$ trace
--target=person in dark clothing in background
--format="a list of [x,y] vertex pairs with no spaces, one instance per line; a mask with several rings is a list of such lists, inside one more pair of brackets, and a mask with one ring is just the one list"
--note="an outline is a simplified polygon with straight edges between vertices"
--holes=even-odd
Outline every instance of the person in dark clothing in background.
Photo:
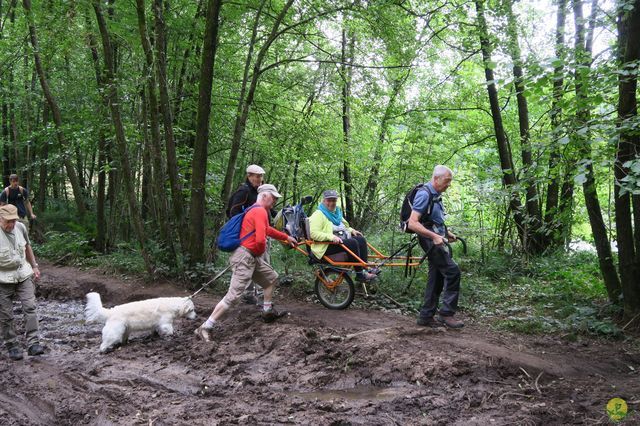
[[228,218],[230,218],[242,212],[251,205],[255,204],[258,195],[257,188],[262,185],[265,172],[263,168],[257,165],[249,165],[246,170],[246,179],[231,196],[228,204],[226,213]]
[[10,185],[4,189],[0,195],[0,205],[12,204],[17,208],[19,220],[29,230],[29,220],[35,220],[37,216],[33,214],[31,202],[29,200],[29,191],[25,188],[19,185],[19,177],[15,174],[10,174],[9,179]]

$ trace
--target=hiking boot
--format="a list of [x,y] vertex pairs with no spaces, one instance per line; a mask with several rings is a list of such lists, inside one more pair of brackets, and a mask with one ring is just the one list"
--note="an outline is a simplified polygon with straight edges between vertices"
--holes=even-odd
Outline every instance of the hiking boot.
[[13,361],[22,360],[23,358],[23,350],[16,346],[9,349],[8,352],[10,359],[15,360]]
[[37,343],[35,343],[29,347],[27,352],[29,356],[36,356],[44,354],[44,348],[41,344]]
[[377,275],[369,272],[367,271],[361,271],[356,273],[356,281],[361,282],[369,282],[377,278]]
[[268,310],[262,312],[262,318],[265,323],[271,323],[277,320],[278,319],[288,315],[288,312],[284,311],[279,312],[272,307]]
[[206,328],[202,326],[201,326],[194,330],[194,334],[200,339],[206,342],[210,342],[214,339],[212,334],[213,330],[212,328]]
[[456,319],[452,316],[449,316],[437,315],[436,320],[448,328],[457,329],[464,327],[464,323],[461,321]]
[[246,304],[252,305],[256,305],[258,304],[258,300],[256,296],[252,293],[244,293],[242,297],[242,301]]
[[435,320],[433,317],[427,318],[418,317],[417,322],[416,320],[417,325],[421,326],[434,328],[443,327],[443,324],[440,322]]

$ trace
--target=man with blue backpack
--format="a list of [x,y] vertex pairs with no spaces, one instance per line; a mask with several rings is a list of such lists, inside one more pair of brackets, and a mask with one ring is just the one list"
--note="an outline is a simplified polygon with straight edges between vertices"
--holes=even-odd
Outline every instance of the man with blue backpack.
[[[430,327],[443,326],[454,329],[458,329],[464,326],[463,322],[454,318],[457,309],[460,287],[461,273],[460,269],[452,257],[451,250],[447,243],[456,240],[456,236],[445,227],[445,214],[441,196],[449,187],[453,178],[453,172],[447,166],[439,165],[434,168],[431,181],[425,184],[416,185],[406,196],[402,207],[401,218],[406,231],[416,233],[420,244],[428,258],[429,264],[427,285],[425,291],[424,302],[417,321],[418,325]],[[442,294],[442,306],[439,302]]]
[[277,230],[269,225],[269,211],[281,196],[272,184],[263,184],[258,189],[258,195],[256,203],[241,213],[233,217],[221,230],[218,239],[218,247],[225,251],[232,251],[229,261],[232,266],[232,275],[229,288],[225,296],[215,307],[209,318],[198,328],[194,332],[199,338],[207,342],[212,340],[212,334],[214,327],[221,318],[240,298],[248,286],[254,281],[264,289],[264,297],[262,319],[268,323],[272,322],[285,315],[275,310],[272,301],[273,291],[279,275],[274,270],[262,257],[267,247],[267,237],[287,242],[292,245],[297,244],[295,238]]

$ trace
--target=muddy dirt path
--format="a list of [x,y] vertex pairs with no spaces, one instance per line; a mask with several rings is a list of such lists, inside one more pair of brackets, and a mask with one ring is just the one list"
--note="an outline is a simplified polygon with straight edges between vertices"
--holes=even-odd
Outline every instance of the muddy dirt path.
[[99,355],[100,327],[83,324],[83,295],[90,290],[101,292],[105,306],[157,296],[185,295],[189,294],[168,282],[150,284],[45,264],[39,291],[39,310],[43,340],[48,352],[43,356],[12,363],[4,353],[0,358],[0,424],[86,424],[105,425],[154,424],[351,424],[374,425],[421,424],[495,425],[512,424],[583,424],[608,423],[604,407],[609,399],[618,396],[629,402],[628,424],[640,424],[640,354],[623,344],[585,339],[571,344],[552,336],[536,337],[490,332],[481,324],[470,324],[462,331],[439,331],[415,327],[414,319],[384,312],[359,310],[329,311],[317,304],[296,302],[283,291],[277,302],[291,312],[291,316],[270,326],[261,322],[257,308],[243,305],[227,318],[216,342],[206,344],[196,340],[191,331],[206,317],[218,296],[204,295],[196,299],[198,320],[176,320],[174,337],[165,340],[149,335],[133,335],[129,344],[107,355]]

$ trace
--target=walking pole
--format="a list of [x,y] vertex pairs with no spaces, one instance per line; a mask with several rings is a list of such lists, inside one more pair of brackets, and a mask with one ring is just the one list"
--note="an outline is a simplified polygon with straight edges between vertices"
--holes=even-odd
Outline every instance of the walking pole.
[[429,254],[425,253],[420,260],[417,266],[416,266],[409,282],[405,288],[404,293],[406,294],[411,286],[414,279],[417,274],[417,272],[419,268],[427,257],[428,255]]
[[189,298],[193,298],[194,297],[203,290],[210,284],[219,278],[230,269],[232,265],[229,265],[225,268],[210,280],[202,286],[202,287],[189,297]]

